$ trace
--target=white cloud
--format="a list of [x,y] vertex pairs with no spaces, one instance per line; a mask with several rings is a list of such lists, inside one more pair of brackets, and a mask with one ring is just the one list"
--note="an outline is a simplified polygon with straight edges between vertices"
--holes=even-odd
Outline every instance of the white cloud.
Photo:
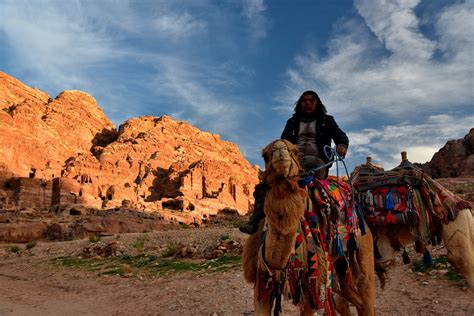
[[[84,2],[80,1],[6,1],[0,5],[0,30],[5,35],[12,62],[16,68],[29,76],[31,82],[42,82],[43,88],[62,90],[72,88],[90,90],[109,83],[102,82],[98,85],[98,77],[90,78],[91,68],[103,74],[100,70],[109,67],[117,67],[117,63],[140,58],[142,45],[131,46],[126,41],[132,39],[137,42],[144,41],[150,43],[150,38],[153,38],[153,43],[160,42],[157,38],[168,41],[162,48],[172,47],[170,41],[180,44],[179,40],[205,31],[207,27],[206,21],[198,19],[184,10],[180,12],[170,8],[171,4],[159,1],[145,12],[127,0],[119,1]],[[184,41],[181,47],[188,46]]]
[[[472,105],[474,88],[473,83],[474,72],[472,56],[472,49],[474,42],[474,29],[471,17],[474,16],[474,7],[471,2],[454,5],[446,8],[432,19],[432,26],[436,33],[436,39],[429,39],[421,33],[418,27],[419,22],[413,10],[420,1],[410,1],[394,0],[390,1],[366,0],[356,0],[355,5],[364,19],[365,24],[356,19],[341,21],[329,43],[327,55],[322,58],[313,52],[301,54],[295,58],[295,64],[288,72],[288,80],[282,95],[287,95],[278,109],[290,110],[288,97],[296,101],[295,91],[303,91],[307,88],[316,89],[332,114],[347,122],[360,120],[365,113],[373,113],[396,119],[406,118],[407,114],[415,112],[417,116],[424,116],[443,111],[449,106],[451,110],[463,110]],[[439,55],[434,59],[435,51]]]
[[205,30],[207,26],[206,21],[200,20],[196,18],[188,12],[182,13],[172,13],[164,14],[156,18],[152,23],[155,30],[159,32],[159,34],[163,35],[173,40],[178,40],[187,37]]
[[366,129],[348,134],[351,143],[349,154],[359,160],[355,164],[363,163],[363,156],[372,156],[375,162],[382,165],[388,169],[397,165],[400,161],[400,151],[407,151],[410,162],[418,162],[423,163],[430,160],[434,153],[440,149],[447,141],[456,138],[462,138],[472,128],[474,120],[474,115],[467,115],[461,118],[447,115],[435,115],[427,118],[424,122],[415,124],[409,124],[389,125],[379,129]]
[[242,4],[243,6],[243,14],[248,20],[250,27],[250,33],[253,38],[258,40],[266,37],[267,33],[268,22],[264,14],[266,7],[263,0],[244,0]]
[[114,46],[105,32],[92,23],[83,12],[79,3],[75,2],[69,2],[67,11],[61,5],[57,6],[51,3],[33,2],[20,3],[8,1],[2,5],[0,29],[8,39],[9,47],[15,57],[15,65],[22,70],[48,82],[52,87],[64,89],[87,85],[87,80],[81,76],[82,70],[96,65],[109,59],[113,59],[116,55]]
[[[217,87],[231,84],[222,75],[221,71],[217,70],[209,65],[205,64],[200,65],[190,61],[186,62],[178,58],[167,56],[158,56],[155,62],[158,69],[158,74],[153,83],[155,87],[155,92],[158,96],[167,98],[176,103],[174,115],[179,119],[186,120],[205,129],[222,134],[232,135],[240,123],[240,116],[244,106],[231,101],[231,97],[214,92],[219,90]],[[221,80],[208,81],[206,78],[221,78]]]
[[427,60],[431,58],[435,48],[435,44],[420,33],[418,28],[419,22],[413,11],[422,0],[401,0],[385,1],[363,0],[355,0],[354,3],[359,13],[365,20],[368,26],[389,51],[393,52],[398,58],[408,58],[418,60]]
[[[459,69],[465,64],[470,65],[470,77],[466,78],[470,84],[471,91],[473,90],[473,79],[474,75],[473,66],[474,27],[474,1],[467,1],[464,3],[451,6],[441,12],[436,23],[436,28],[440,38],[439,45],[439,49],[443,52],[444,56],[453,66],[452,72],[461,72],[465,73],[466,69]],[[471,100],[473,95],[471,92]]]

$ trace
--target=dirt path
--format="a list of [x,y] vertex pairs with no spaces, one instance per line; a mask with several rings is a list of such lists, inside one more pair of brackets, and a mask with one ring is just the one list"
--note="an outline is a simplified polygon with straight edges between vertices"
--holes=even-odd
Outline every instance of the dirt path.
[[[5,246],[1,246],[0,257],[0,315],[213,315],[253,315],[253,288],[243,281],[241,268],[236,268],[222,272],[184,272],[166,276],[149,278],[138,276],[98,275],[85,269],[67,267],[51,263],[52,258],[77,254],[78,249],[90,244],[89,240],[67,242],[39,243],[33,248],[18,255],[7,251]],[[396,266],[389,271],[389,281],[384,292],[377,288],[376,310],[379,315],[474,315],[474,293],[468,291],[461,286],[440,276],[421,275],[411,272],[409,266]],[[234,228],[209,228],[170,231],[145,234],[122,235],[119,240],[132,251],[137,240],[145,240],[144,251],[149,252],[157,251],[176,241],[195,245],[200,250],[212,244],[217,244],[224,237],[241,242],[245,237]],[[286,315],[293,315],[298,311],[287,302],[283,308]]]

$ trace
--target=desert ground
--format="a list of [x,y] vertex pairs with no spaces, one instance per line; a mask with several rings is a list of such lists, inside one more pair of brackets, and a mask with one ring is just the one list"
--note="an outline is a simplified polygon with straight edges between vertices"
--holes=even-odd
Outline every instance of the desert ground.
[[[231,225],[217,225],[212,227],[202,228],[175,227],[156,232],[105,236],[71,241],[41,242],[26,244],[0,244],[0,315],[206,315],[253,315],[253,288],[243,280],[239,253],[246,236]],[[400,262],[389,270],[389,280],[383,292],[377,284],[376,311],[378,315],[474,315],[474,293],[467,289],[465,281],[453,275],[448,265],[440,263],[431,271],[417,272],[412,264],[404,265]],[[286,301],[283,306],[283,315],[297,315],[298,309]],[[433,258],[443,258],[446,249],[441,246],[432,249]],[[409,250],[412,263],[420,258],[417,254]]]

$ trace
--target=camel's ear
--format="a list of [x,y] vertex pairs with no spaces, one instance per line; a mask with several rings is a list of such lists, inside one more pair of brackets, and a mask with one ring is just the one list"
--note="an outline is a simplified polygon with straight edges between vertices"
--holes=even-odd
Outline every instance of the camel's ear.
[[266,164],[271,161],[271,157],[273,152],[272,151],[274,141],[262,149],[262,156]]
[[263,159],[264,157],[265,164],[265,168],[263,177],[263,181],[268,184],[271,182],[272,172],[273,174],[273,168],[271,162],[271,152],[267,151],[264,151],[262,154]]
[[264,179],[266,179],[269,173],[272,168],[271,163],[271,156],[272,152],[269,148],[269,146],[267,146],[262,152],[262,156],[264,160],[265,166]]

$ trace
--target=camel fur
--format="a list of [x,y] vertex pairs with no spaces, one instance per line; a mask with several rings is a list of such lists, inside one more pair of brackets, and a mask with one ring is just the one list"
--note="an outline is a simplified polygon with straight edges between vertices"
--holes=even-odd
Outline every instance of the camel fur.
[[[270,187],[265,199],[264,210],[268,227],[265,238],[265,244],[262,248],[263,221],[257,233],[249,237],[244,246],[243,255],[243,262],[244,278],[250,283],[254,283],[254,306],[256,315],[270,315],[273,303],[270,298],[259,295],[259,275],[266,274],[272,277],[278,277],[285,273],[291,253],[294,248],[297,228],[304,217],[307,196],[306,191],[298,186],[299,176],[301,169],[297,156],[296,146],[284,140],[278,140],[269,144],[262,152],[265,162],[264,182]],[[335,274],[334,291],[337,295],[335,299],[336,304],[335,309],[344,315],[350,315],[348,301],[356,306],[359,315],[374,315],[375,291],[373,245],[372,233],[368,233],[359,237],[359,248],[351,254],[348,267],[345,259],[334,262]],[[301,279],[303,298],[300,311],[300,315],[313,315],[315,311],[310,304],[309,279]],[[303,239],[303,273],[308,271],[307,260],[308,249],[307,241]],[[321,271],[322,276],[327,271]]]

